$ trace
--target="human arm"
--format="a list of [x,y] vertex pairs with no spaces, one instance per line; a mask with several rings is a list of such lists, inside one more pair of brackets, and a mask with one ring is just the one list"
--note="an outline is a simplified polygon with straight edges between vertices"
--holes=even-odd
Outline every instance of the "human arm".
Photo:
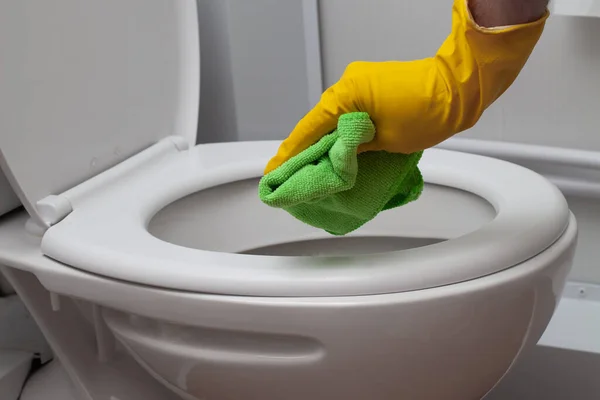
[[549,0],[469,0],[468,4],[472,15],[476,23],[483,27],[497,27],[521,24],[533,22],[543,17],[547,10]]
[[[504,93],[517,77],[540,37],[548,14],[545,8],[542,14],[531,22],[511,24],[507,26],[491,27],[480,25],[492,22],[488,14],[500,3],[533,2],[540,0],[455,0],[452,12],[452,31],[434,57],[416,61],[356,62],[350,64],[339,81],[324,92],[319,103],[301,120],[266,167],[265,172],[269,172],[335,129],[339,116],[352,111],[368,112],[377,129],[376,136],[372,142],[362,145],[359,151],[383,150],[400,153],[409,153],[429,148],[474,125],[488,106]],[[534,14],[531,8],[520,14],[513,11],[504,14],[502,21],[528,21]]]

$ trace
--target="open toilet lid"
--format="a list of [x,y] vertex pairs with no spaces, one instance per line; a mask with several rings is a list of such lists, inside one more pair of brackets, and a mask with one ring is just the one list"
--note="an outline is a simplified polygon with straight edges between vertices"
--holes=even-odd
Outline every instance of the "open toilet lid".
[[181,135],[191,144],[195,144],[199,98],[199,47],[196,4],[195,0],[110,0],[95,1],[61,0],[51,1],[20,0],[0,2],[0,52],[3,61],[0,80],[0,166],[14,190],[31,215],[41,221],[35,203],[49,195],[59,194],[109,168],[167,136]]

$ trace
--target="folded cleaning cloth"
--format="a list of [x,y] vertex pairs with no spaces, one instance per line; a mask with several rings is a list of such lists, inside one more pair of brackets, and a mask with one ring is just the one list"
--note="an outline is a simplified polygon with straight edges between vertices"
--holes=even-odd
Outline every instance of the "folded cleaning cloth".
[[264,176],[259,183],[259,196],[262,202],[272,207],[281,208],[299,220],[334,235],[344,235],[357,229],[372,219],[380,212],[404,205],[419,198],[423,188],[423,178],[417,166],[423,152],[408,154],[394,154],[383,151],[365,152],[357,155],[358,145],[374,140],[375,128],[368,114],[363,112],[355,112],[342,115],[338,120],[337,130],[325,136],[318,142]]

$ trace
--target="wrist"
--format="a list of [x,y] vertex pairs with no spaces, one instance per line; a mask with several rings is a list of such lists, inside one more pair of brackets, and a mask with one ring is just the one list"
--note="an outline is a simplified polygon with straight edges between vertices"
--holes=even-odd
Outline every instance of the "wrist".
[[533,22],[544,16],[547,8],[548,0],[466,0],[473,18],[478,25],[488,28],[494,27],[516,25]]

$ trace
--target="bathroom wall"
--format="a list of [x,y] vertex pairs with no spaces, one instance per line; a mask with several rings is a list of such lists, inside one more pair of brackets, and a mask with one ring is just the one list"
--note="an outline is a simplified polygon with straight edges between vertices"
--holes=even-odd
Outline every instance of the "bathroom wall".
[[201,94],[199,119],[198,142],[203,143],[221,141],[282,139],[309,108],[309,100],[307,88],[307,68],[304,51],[303,1],[257,0],[198,0],[201,49]]
[[237,122],[235,116],[235,108],[231,62],[231,50],[229,34],[228,1],[197,0],[199,27],[200,32],[201,88],[198,133],[197,141],[201,143],[220,141],[233,141],[237,139]]
[[0,271],[0,297],[2,297],[10,295],[15,294],[14,288],[12,287],[8,281]]
[[[600,48],[596,39],[600,37],[600,18],[581,18],[552,16],[538,46],[518,80],[504,96],[488,110],[478,125],[462,136],[468,137],[600,150],[600,121],[598,104],[600,99]],[[410,60],[432,56],[449,32],[452,0],[408,1],[370,0],[321,0],[320,9],[323,69],[325,84],[330,85],[337,80],[348,63],[355,60]]]

